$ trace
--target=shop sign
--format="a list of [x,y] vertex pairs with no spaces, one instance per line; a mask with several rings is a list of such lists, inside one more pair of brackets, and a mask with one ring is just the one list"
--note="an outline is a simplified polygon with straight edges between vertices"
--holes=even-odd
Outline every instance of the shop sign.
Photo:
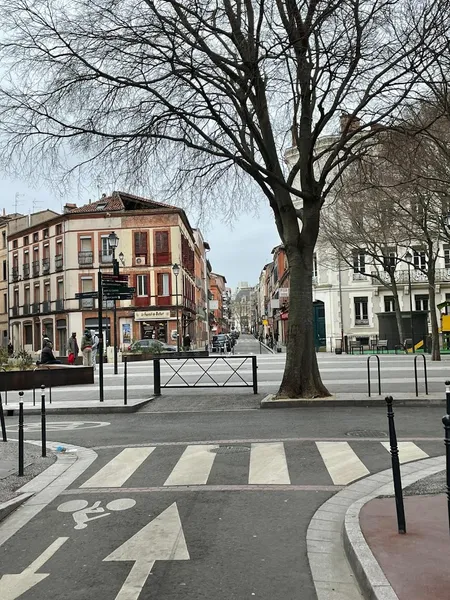
[[278,293],[279,291],[279,298],[285,298],[289,297],[289,288],[279,288]]
[[218,304],[218,300],[210,300],[209,302],[209,306],[210,310],[217,310],[219,308]]
[[156,320],[161,320],[159,319],[167,320],[172,318],[171,315],[170,310],[155,310],[153,311],[136,311],[134,317],[135,321]]

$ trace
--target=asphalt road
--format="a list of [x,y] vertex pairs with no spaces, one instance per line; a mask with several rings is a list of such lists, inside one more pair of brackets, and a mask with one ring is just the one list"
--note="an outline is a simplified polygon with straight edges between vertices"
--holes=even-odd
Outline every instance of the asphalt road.
[[[236,346],[234,355],[213,355],[208,359],[202,359],[185,361],[169,359],[161,364],[161,386],[183,386],[179,388],[163,388],[163,394],[185,396],[187,383],[207,386],[194,391],[198,396],[209,395],[216,384],[235,384],[243,387],[227,387],[213,390],[219,394],[252,394],[252,356],[257,356],[258,390],[263,396],[277,391],[284,371],[285,354],[269,354],[252,335],[241,335]],[[331,393],[367,393],[367,355],[339,355],[320,353],[318,359],[322,379]],[[414,355],[388,355],[380,355],[382,394],[395,394],[415,393],[414,372]],[[138,362],[128,364],[128,398],[142,399],[150,397],[154,392],[153,362]],[[97,369],[94,385],[61,387],[52,389],[52,397],[56,400],[97,400],[99,396]],[[445,380],[450,378],[450,357],[443,356],[441,363],[427,361],[428,384],[430,392],[442,393],[444,398]],[[123,399],[124,367],[120,363],[118,375],[114,375],[112,365],[105,365],[105,399]],[[417,366],[420,393],[424,393],[423,359],[419,355]],[[373,394],[377,388],[376,358],[372,358],[370,364]],[[25,391],[24,402],[32,402],[32,391]],[[12,392],[9,397],[14,401],[18,398]]]
[[[254,410],[227,410],[224,396],[224,411],[120,414],[96,416],[49,417],[49,440],[95,448],[98,457],[69,487],[0,548],[0,575],[21,573],[48,549],[46,562],[36,571],[50,574],[20,596],[5,597],[23,600],[131,600],[135,599],[182,600],[216,599],[315,600],[316,596],[307,561],[305,538],[308,523],[318,506],[352,480],[388,468],[391,459],[385,446],[387,426],[385,412],[375,408],[291,409],[274,411]],[[402,443],[399,456],[410,459],[443,454],[441,408],[396,409],[397,430]],[[38,418],[27,418],[26,439],[38,439]],[[345,469],[336,469],[335,456],[341,452]],[[17,418],[7,418],[7,426],[13,430]]]

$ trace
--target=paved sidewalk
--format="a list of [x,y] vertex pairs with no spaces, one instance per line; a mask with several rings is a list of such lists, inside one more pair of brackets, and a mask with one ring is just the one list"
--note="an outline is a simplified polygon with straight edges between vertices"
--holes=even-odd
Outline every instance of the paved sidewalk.
[[[119,412],[124,413],[135,412],[153,400],[153,395],[149,398],[141,399],[128,399],[127,405],[125,405],[123,399],[106,400],[102,403],[97,400],[86,400],[80,399],[76,401],[60,401],[46,402],[46,414],[75,414],[79,413],[88,414],[110,413]],[[35,415],[41,413],[40,402],[37,400],[35,405],[31,402],[24,403],[24,411],[25,415]],[[8,405],[3,404],[3,409],[6,416],[10,416],[17,415],[19,410],[19,402],[8,402]]]

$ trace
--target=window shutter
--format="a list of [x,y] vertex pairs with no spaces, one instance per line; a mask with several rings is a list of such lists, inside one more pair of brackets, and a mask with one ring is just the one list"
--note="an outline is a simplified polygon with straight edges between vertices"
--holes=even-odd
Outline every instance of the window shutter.
[[163,294],[163,275],[162,273],[158,273],[157,276],[157,292],[158,296],[162,296]]
[[140,254],[147,254],[147,232],[135,232],[134,236],[135,246],[135,255]]
[[156,252],[157,254],[168,253],[169,251],[169,245],[168,232],[166,231],[157,231],[155,235],[155,240]]

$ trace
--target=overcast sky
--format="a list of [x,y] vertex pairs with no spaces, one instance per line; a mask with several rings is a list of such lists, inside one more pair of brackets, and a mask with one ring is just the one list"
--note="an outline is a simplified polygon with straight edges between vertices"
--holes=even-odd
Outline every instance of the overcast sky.
[[[215,220],[203,233],[205,239],[209,242],[211,250],[208,256],[214,271],[225,276],[229,287],[235,289],[239,282],[246,282],[254,286],[258,281],[260,272],[264,265],[271,261],[271,251],[279,242],[272,211],[263,200],[256,216],[253,211],[248,214],[243,214],[231,225]],[[97,190],[81,189],[63,197],[56,195],[52,190],[44,188],[33,188],[24,180],[2,179],[1,182],[3,202],[1,208],[14,213],[17,196],[17,212],[25,214],[47,208],[60,212],[65,202],[76,202],[79,206],[88,202],[89,198],[96,199],[98,194]],[[192,226],[196,227],[195,216],[188,214]],[[111,194],[113,189],[101,190]]]

